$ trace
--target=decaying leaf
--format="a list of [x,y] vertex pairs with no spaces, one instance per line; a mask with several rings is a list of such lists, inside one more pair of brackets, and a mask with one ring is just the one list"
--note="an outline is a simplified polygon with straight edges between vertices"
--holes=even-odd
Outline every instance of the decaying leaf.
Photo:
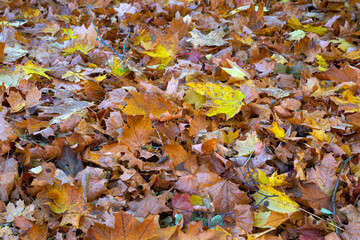
[[59,114],[59,116],[54,117],[50,122],[50,124],[55,124],[59,123],[62,119],[66,119],[73,115],[74,114],[78,114],[82,115],[86,109],[87,108],[93,106],[93,102],[81,101],[76,101],[72,98],[68,98],[63,100],[64,104],[57,106],[52,107],[44,106],[40,106],[39,109],[42,110],[44,115],[47,114]]

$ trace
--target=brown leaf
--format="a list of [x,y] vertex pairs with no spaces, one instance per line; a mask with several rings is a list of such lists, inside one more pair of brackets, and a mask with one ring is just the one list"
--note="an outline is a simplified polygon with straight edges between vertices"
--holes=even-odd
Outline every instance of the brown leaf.
[[71,176],[74,178],[78,172],[80,172],[83,168],[81,160],[78,159],[75,155],[72,149],[69,145],[65,145],[62,151],[61,157],[56,163],[57,167],[64,171],[66,174]]
[[125,239],[132,240],[139,239],[137,240],[148,239],[167,239],[174,233],[177,228],[176,226],[171,228],[161,229],[158,223],[158,217],[150,216],[141,223],[133,217],[133,216],[122,211],[119,212],[114,214],[115,220],[115,224],[114,228],[111,228],[96,222],[94,224],[89,230],[86,235],[85,240],[100,239],[106,239],[110,240]]
[[248,27],[253,30],[257,30],[263,27],[264,23],[264,10],[265,4],[266,3],[262,2],[256,7],[258,7],[258,11],[255,11],[255,5],[251,4],[249,11],[250,12],[249,21]]
[[254,215],[252,211],[251,210],[251,206],[247,204],[236,204],[234,208],[234,212],[236,223],[236,225],[240,228],[244,230],[248,233],[251,233],[253,228],[254,219]]
[[341,237],[345,240],[351,240],[360,239],[360,223],[354,223],[350,222],[345,228],[345,230],[342,234],[341,232]]
[[228,213],[233,211],[235,205],[238,204],[246,204],[249,202],[249,198],[246,193],[240,190],[239,191],[238,185],[235,184],[227,180],[224,180],[204,189],[203,190],[209,194],[213,203],[215,208],[215,212],[224,213]]
[[338,163],[332,155],[333,154],[329,154],[325,156],[324,157],[319,165],[307,172],[307,180],[316,183],[323,192],[329,196],[331,196],[333,193],[337,179],[336,172],[339,163]]
[[129,202],[128,204],[130,208],[134,213],[135,218],[136,217],[146,217],[150,214],[156,214],[169,211],[171,210],[165,205],[167,198],[167,193],[163,193],[163,194],[156,196],[152,194],[154,193],[150,190],[146,190],[145,192],[145,196],[143,200],[137,202],[133,201],[134,202]]
[[144,144],[148,142],[150,136],[153,130],[152,126],[152,122],[148,116],[128,116],[128,122],[126,126],[124,127],[120,140],[120,142],[128,146],[129,148],[132,152],[141,150],[139,148],[143,146]]

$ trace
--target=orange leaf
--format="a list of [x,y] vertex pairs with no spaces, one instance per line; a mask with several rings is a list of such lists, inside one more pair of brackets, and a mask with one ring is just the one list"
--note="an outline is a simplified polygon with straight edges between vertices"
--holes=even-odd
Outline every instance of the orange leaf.
[[185,161],[188,156],[188,152],[180,145],[167,145],[163,147],[165,148],[165,150],[169,155],[175,167]]
[[93,227],[91,227],[86,236],[85,240],[99,239],[118,240],[127,239],[125,240],[130,240],[155,239],[168,239],[175,232],[178,227],[176,226],[168,228],[161,229],[158,223],[158,216],[150,216],[141,223],[133,217],[133,216],[122,211],[114,214],[115,220],[115,224],[113,229],[109,227],[95,222]]
[[59,187],[55,185],[48,191],[48,197],[54,201],[49,204],[52,211],[56,213],[65,213],[60,224],[62,226],[70,223],[76,228],[78,229],[81,216],[87,213],[86,207],[86,203],[83,197],[83,192],[81,187],[77,188],[67,183]]
[[151,121],[149,117],[145,116],[128,116],[128,124],[124,127],[123,132],[120,139],[120,142],[126,145],[130,148],[131,151],[135,151],[140,149],[139,148],[148,142],[150,134],[151,134],[153,130]]
[[167,112],[173,112],[174,109],[174,105],[170,103],[165,99],[163,99],[154,94],[150,93],[129,92],[124,100],[128,103],[122,111],[127,115],[147,115],[151,113],[157,118],[161,117],[163,113]]

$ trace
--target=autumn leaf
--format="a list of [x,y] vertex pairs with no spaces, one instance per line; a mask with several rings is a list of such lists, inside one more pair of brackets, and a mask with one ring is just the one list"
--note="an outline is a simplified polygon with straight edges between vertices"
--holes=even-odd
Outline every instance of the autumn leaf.
[[29,75],[35,74],[48,78],[50,81],[50,77],[44,72],[49,71],[53,71],[55,70],[44,68],[42,68],[35,65],[32,60],[28,60],[30,61],[26,62],[24,66],[22,66],[22,68],[28,76]]
[[49,107],[51,106],[40,106],[39,109],[43,111],[43,114],[49,113],[52,114],[59,114],[59,116],[54,117],[50,122],[50,124],[54,124],[59,123],[61,119],[66,119],[76,113],[81,114],[79,115],[83,114],[86,109],[87,108],[92,106],[93,104],[92,102],[82,101],[76,101],[72,98],[68,98],[63,100],[64,104],[57,106]]
[[54,185],[50,188],[48,192],[48,196],[53,202],[48,203],[52,211],[60,214],[64,214],[61,221],[60,226],[68,224],[72,224],[75,228],[79,228],[80,224],[80,219],[82,215],[86,215],[88,212],[85,199],[83,198],[82,189],[71,185],[67,183],[61,186]]
[[210,99],[203,105],[209,106],[210,110],[207,112],[207,116],[211,116],[222,113],[226,114],[227,118],[232,118],[237,113],[241,110],[241,106],[244,104],[242,101],[246,96],[238,90],[235,90],[229,86],[223,87],[219,84],[212,83],[208,82],[204,83],[198,83],[190,82],[186,84],[193,90],[199,94],[205,96]]
[[223,37],[225,34],[225,33],[220,27],[220,29],[212,31],[208,34],[206,35],[202,34],[199,30],[195,29],[193,29],[190,33],[192,37],[191,39],[186,40],[194,44],[195,47],[200,46],[219,46],[223,45],[227,43],[223,38]]
[[251,132],[244,141],[236,140],[234,144],[234,149],[239,153],[235,156],[246,156],[250,154],[254,151],[255,146],[259,141],[256,132]]
[[86,240],[97,239],[107,239],[111,240],[120,239],[126,239],[130,240],[141,239],[167,239],[175,232],[178,227],[176,226],[170,228],[160,229],[160,226],[158,224],[157,218],[151,215],[147,218],[141,223],[133,217],[133,216],[122,211],[114,213],[115,221],[114,229],[96,222],[94,224],[89,230],[85,238]]
[[227,213],[231,211],[237,203],[238,204],[243,204],[248,203],[249,199],[246,193],[238,189],[237,185],[227,180],[224,180],[204,189],[204,191],[208,193],[210,195],[211,199],[215,205],[215,211],[218,212],[223,213]]
[[146,217],[150,214],[155,215],[160,213],[169,211],[170,209],[167,207],[165,205],[167,198],[167,194],[165,193],[162,194],[157,196],[154,196],[150,189],[145,192],[145,198],[138,202],[130,202],[129,205],[130,209],[134,212],[134,217]]
[[[175,107],[175,106],[167,101],[167,100],[160,97],[155,94],[147,93],[133,92],[129,92],[127,96],[126,96],[124,100],[127,104],[123,110],[122,110],[125,114],[130,115],[146,115],[151,114],[156,117],[159,118],[167,112],[173,112]],[[123,106],[118,106],[121,107]]]
[[275,137],[282,141],[284,141],[285,133],[284,129],[280,128],[277,122],[273,122],[272,127],[267,128],[275,135]]
[[250,80],[251,78],[250,74],[248,73],[243,69],[235,63],[227,59],[227,61],[231,67],[232,68],[227,68],[223,67],[220,69],[222,69],[230,75],[235,78],[239,80]]
[[121,136],[119,140],[122,143],[126,145],[133,151],[139,150],[139,148],[145,144],[148,140],[153,130],[152,126],[151,121],[148,116],[128,116],[128,122],[126,126],[124,128]]
[[[266,207],[271,210],[274,211],[281,213],[289,213],[289,214],[294,212],[299,211],[300,206],[295,202],[289,198],[286,194],[275,189],[273,187],[264,185],[260,185],[259,187],[259,191],[252,195],[258,204],[259,204]],[[265,199],[264,200],[264,196],[270,196]]]

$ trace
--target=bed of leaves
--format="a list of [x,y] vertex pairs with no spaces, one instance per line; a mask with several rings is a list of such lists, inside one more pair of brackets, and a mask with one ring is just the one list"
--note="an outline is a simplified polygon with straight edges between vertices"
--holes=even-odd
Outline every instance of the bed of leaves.
[[105,1],[31,0],[5,0],[0,2],[0,100],[0,238],[5,239],[318,239],[360,239],[360,164],[358,156],[360,151],[360,47],[359,28],[360,4],[358,0],[293,1],[207,0]]

